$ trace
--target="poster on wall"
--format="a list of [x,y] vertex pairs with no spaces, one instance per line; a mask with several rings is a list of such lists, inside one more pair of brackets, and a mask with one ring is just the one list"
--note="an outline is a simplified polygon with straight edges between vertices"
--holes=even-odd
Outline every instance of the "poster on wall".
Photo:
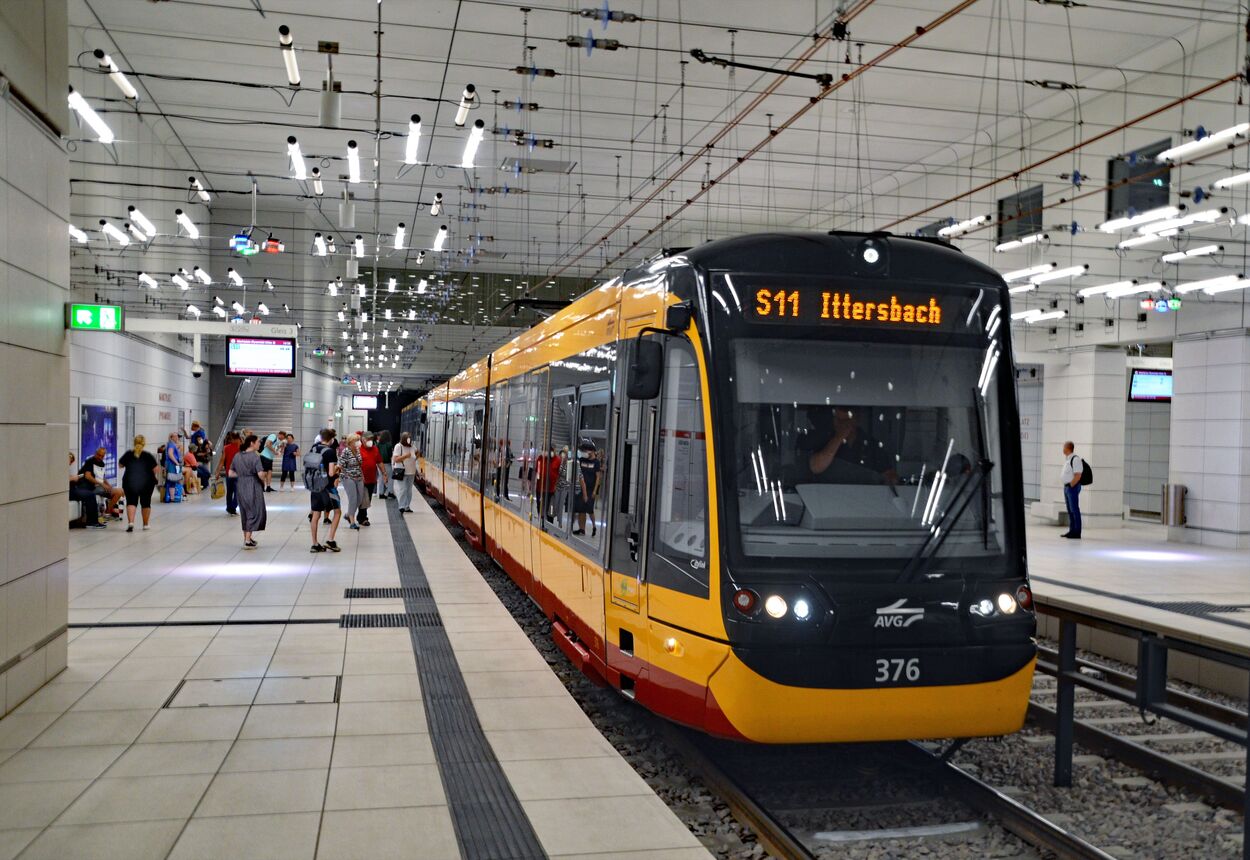
[[84,459],[93,455],[97,448],[105,448],[105,479],[115,483],[117,476],[118,410],[116,405],[80,403],[80,451]]

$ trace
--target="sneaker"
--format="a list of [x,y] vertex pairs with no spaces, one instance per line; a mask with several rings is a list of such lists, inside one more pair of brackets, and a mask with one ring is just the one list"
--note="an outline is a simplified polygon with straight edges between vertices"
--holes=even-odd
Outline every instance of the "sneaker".
[[310,552],[315,553],[321,553],[326,552],[326,547],[319,544],[315,544],[310,547]]
[[322,521],[322,523],[328,525],[332,522],[331,518],[327,517],[325,517]]
[[128,524],[126,529],[126,533],[131,533],[135,530],[133,524]]
[[367,527],[371,526],[371,522],[367,520],[360,520],[359,525]]
[[326,541],[325,548],[332,552],[340,552],[341,548],[339,547],[335,541]]
[[149,524],[145,524],[143,525],[142,526],[142,530],[145,531],[150,530],[150,526]]
[[403,513],[413,513],[412,509],[410,508],[402,508],[399,510]]
[[106,525],[102,523],[90,523],[86,525],[86,528],[95,529],[105,529]]
[[358,530],[360,529],[360,525],[356,523],[350,523],[349,528],[353,530]]

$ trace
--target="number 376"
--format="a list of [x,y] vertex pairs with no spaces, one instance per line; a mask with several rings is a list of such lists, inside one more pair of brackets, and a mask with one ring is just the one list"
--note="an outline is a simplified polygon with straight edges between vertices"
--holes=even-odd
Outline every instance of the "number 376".
[[920,679],[920,667],[919,658],[897,658],[887,659],[876,659],[876,672],[875,679],[876,683],[896,682],[903,680],[914,682]]

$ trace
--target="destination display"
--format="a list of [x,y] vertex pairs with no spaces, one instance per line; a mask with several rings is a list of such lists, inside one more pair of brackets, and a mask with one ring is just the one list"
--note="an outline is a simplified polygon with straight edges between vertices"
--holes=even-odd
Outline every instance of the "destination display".
[[279,338],[258,338],[230,336],[227,343],[226,356],[226,374],[234,376],[262,376],[293,377],[295,365],[295,343],[293,339]]
[[754,292],[754,301],[746,316],[759,322],[804,324],[867,325],[878,327],[921,328],[931,330],[948,328],[954,308],[946,308],[946,303],[957,303],[967,308],[966,300],[927,294],[830,288],[779,288],[761,287]]
[[378,408],[378,395],[368,395],[354,394],[352,397],[352,408],[358,410],[374,410]]

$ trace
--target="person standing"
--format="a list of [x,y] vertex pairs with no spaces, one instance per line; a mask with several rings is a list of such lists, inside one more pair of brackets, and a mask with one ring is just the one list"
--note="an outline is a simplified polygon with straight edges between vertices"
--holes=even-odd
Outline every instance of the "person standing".
[[360,524],[357,520],[357,512],[365,494],[361,453],[361,437],[357,433],[349,436],[338,454],[339,472],[339,486],[342,494],[343,516],[348,522],[351,530],[359,530]]
[[277,435],[271,433],[264,438],[263,442],[259,444],[258,454],[261,460],[262,473],[263,492],[273,492],[271,482],[275,459],[280,459],[279,445]]
[[226,492],[225,496],[226,512],[229,516],[237,516],[237,479],[230,470],[234,457],[238,454],[240,446],[240,438],[238,432],[230,431],[225,438],[222,457],[219,463],[215,477],[220,478],[224,471]]
[[592,536],[597,533],[597,525],[594,519],[594,507],[601,477],[600,464],[595,446],[589,439],[583,439],[579,446],[578,455],[578,473],[574,489],[574,510],[577,516],[577,528],[571,534],[582,536],[585,532],[587,515],[591,516]]
[[190,426],[191,432],[189,438],[189,442],[190,446],[195,447],[208,444],[207,434],[198,420],[193,420]]
[[255,548],[257,544],[253,537],[254,532],[263,531],[266,525],[266,507],[264,498],[263,467],[262,459],[257,452],[258,440],[256,436],[250,434],[242,443],[239,453],[233,459],[232,470],[238,482],[236,489],[245,548]]
[[1081,539],[1082,525],[1079,499],[1081,488],[1081,477],[1085,467],[1083,459],[1075,453],[1073,441],[1066,441],[1063,447],[1065,459],[1062,475],[1063,490],[1069,521],[1069,530],[1060,536],[1064,538]]
[[360,525],[367,526],[371,525],[368,514],[376,489],[382,460],[376,441],[371,434],[366,434],[361,450],[363,481],[365,489],[365,497],[357,520]]
[[[327,428],[320,432],[320,444],[315,444],[314,449],[320,448],[321,465],[311,482],[310,502],[311,512],[309,519],[312,540],[311,553],[328,551],[339,553],[340,549],[335,540],[337,529],[342,517],[342,508],[337,488],[340,467],[334,441],[334,431]],[[330,526],[329,536],[324,545],[318,542],[319,525],[324,516]]]
[[289,491],[294,492],[296,488],[295,479],[299,447],[290,433],[281,434],[284,443],[282,447],[282,465],[279,490],[289,480],[291,485]]
[[398,494],[392,492],[392,498],[396,498],[399,513],[412,513],[410,506],[415,472],[415,449],[412,445],[410,434],[405,432],[401,434],[399,443],[393,447],[391,458],[391,490],[398,489]]
[[119,461],[119,466],[124,470],[122,485],[126,499],[127,533],[133,533],[136,507],[141,509],[143,531],[150,529],[151,499],[157,485],[156,473],[158,466],[157,460],[151,453],[144,450],[146,443],[144,435],[135,435],[132,449],[124,453]]
[[378,482],[380,492],[379,498],[396,498],[391,479],[393,448],[392,437],[389,430],[384,430],[377,436],[377,443],[381,459]]

